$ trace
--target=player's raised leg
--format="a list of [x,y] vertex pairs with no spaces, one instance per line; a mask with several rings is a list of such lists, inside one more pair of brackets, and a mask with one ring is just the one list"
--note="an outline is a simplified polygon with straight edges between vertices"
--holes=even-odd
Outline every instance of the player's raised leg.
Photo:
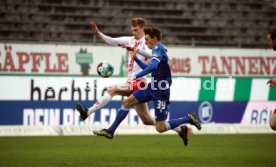
[[113,96],[119,95],[124,96],[128,96],[132,93],[131,92],[128,88],[128,84],[126,83],[121,83],[123,84],[113,85],[109,87],[108,86],[108,90],[106,94],[98,99],[94,104],[92,107],[88,108],[88,109],[84,107],[79,104],[77,104],[76,108],[79,112],[82,120],[84,120],[91,114],[95,112],[107,104],[112,100]]
[[192,119],[190,117],[188,114],[185,116],[181,118],[169,120],[170,121],[166,121],[168,116],[169,111],[168,108],[168,102],[166,101],[158,100],[154,100],[155,109],[156,125],[156,130],[160,133],[162,133],[169,130],[173,130],[176,131],[181,138],[185,146],[189,145],[188,144],[188,127],[185,125],[183,125],[181,124],[190,123]]
[[[179,126],[185,123],[190,123],[191,119],[189,115],[186,116],[182,118],[170,120],[171,121],[166,121],[168,114],[168,101],[155,100],[154,99],[155,111],[156,130],[161,133],[166,131],[169,130],[173,130],[177,132],[182,139],[185,145],[187,145],[188,141],[187,132],[187,127],[184,126],[180,127]],[[147,88],[147,90],[140,90],[131,95],[126,99],[124,100],[123,104],[125,108],[130,108],[135,105],[142,102],[150,101],[151,97],[149,93]]]
[[[145,125],[150,125],[154,126],[156,125],[156,121],[155,120],[150,114],[150,112],[146,112],[144,111],[149,111],[148,106],[149,105],[142,105],[147,103],[141,103],[143,104],[138,104],[134,106],[139,116]],[[173,129],[172,130],[178,133],[178,134],[182,139],[185,146],[187,146],[188,142],[188,127],[186,125],[182,125]]]
[[[112,139],[114,134],[116,130],[120,124],[126,117],[129,111],[130,110],[122,106],[118,111],[118,112],[114,121],[111,126],[107,129],[97,130],[93,131],[93,133],[99,136],[103,136],[109,139]],[[154,118],[150,115],[149,110],[147,103],[140,103],[134,106],[134,107],[138,115],[145,125],[155,125],[155,122]],[[128,82],[129,86],[129,90],[130,90],[133,92],[137,91],[138,89],[143,88],[146,86],[146,80],[142,79],[138,79],[140,80],[135,80],[131,82]]]

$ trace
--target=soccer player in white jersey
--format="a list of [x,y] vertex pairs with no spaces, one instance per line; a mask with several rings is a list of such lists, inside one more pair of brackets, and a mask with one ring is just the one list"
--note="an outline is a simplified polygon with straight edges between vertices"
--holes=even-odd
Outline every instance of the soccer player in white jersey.
[[[135,48],[137,51],[137,58],[145,63],[147,59],[151,57],[151,50],[146,46],[145,41],[144,28],[147,22],[142,18],[131,18],[131,29],[133,36],[120,37],[116,38],[112,38],[100,32],[95,22],[91,22],[91,27],[92,31],[100,37],[106,43],[114,46],[118,46],[132,50]],[[124,96],[128,96],[140,88],[144,87],[146,84],[146,78],[140,78],[133,81],[129,82],[129,78],[131,78],[143,70],[139,66],[130,56],[128,63],[128,78],[126,82],[120,84],[116,84],[109,87],[107,93],[99,99],[96,102],[92,107],[87,109],[78,104],[76,108],[80,113],[81,119],[85,120],[89,115],[95,112],[105,105],[110,102],[113,96],[119,95]],[[99,131],[93,131],[95,135],[103,136],[107,138],[112,139],[115,131],[119,125],[126,117],[129,111],[130,110],[122,106],[119,110],[117,114],[116,118],[112,125],[107,129],[103,129]],[[145,125],[155,125],[155,121],[150,114],[147,103],[143,103],[135,106],[134,107],[137,113]],[[176,130],[180,136],[186,136],[181,138],[186,146],[187,144],[187,126],[185,131],[181,130]]]

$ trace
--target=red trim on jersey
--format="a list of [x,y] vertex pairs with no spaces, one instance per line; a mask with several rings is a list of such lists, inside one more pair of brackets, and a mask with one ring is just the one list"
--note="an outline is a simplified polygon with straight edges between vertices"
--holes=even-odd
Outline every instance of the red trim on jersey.
[[147,82],[147,80],[143,78],[138,78],[140,79],[134,79],[136,80],[129,82],[131,81],[127,81],[130,87],[130,89],[132,92],[133,93],[140,89],[140,88],[144,88],[146,86]]
[[129,72],[132,72],[133,70],[134,64],[134,60],[135,59],[131,58],[128,69],[129,69]]
[[[132,57],[128,66],[128,70],[130,74],[133,70],[134,64],[134,62],[135,62],[133,58]],[[135,49],[136,48],[142,43],[140,42],[135,42],[134,45]]]
[[134,47],[137,48],[141,43],[142,42],[135,42]]
[[273,113],[274,114],[276,114],[276,108]]

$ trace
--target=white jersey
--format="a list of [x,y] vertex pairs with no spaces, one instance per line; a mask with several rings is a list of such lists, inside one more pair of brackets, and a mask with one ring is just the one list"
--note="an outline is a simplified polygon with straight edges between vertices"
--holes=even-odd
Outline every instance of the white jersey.
[[[149,56],[151,55],[151,51],[147,46],[145,43],[145,37],[142,37],[142,38],[138,40],[133,37],[135,36],[112,38],[101,33],[100,32],[100,37],[107,43],[114,46],[133,46],[140,50],[138,51],[137,55],[137,58],[145,63],[146,63],[147,59],[145,56]],[[129,58],[128,59],[128,77],[134,76],[143,70],[142,69],[128,54]],[[144,56],[140,55],[140,51],[145,54],[147,54]]]

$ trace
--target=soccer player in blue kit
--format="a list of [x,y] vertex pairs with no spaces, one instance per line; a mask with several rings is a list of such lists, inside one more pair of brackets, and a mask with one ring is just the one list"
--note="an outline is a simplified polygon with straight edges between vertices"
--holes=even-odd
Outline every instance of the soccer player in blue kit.
[[[144,28],[146,45],[152,50],[152,56],[150,64],[146,64],[139,60],[136,56],[136,52],[135,48],[131,54],[137,64],[144,70],[132,77],[133,81],[134,80],[141,77],[151,73],[152,79],[151,83],[149,83],[147,87],[140,89],[132,94],[122,102],[125,108],[130,108],[140,103],[144,103],[146,102],[153,101],[155,109],[156,130],[161,133],[172,129],[181,132],[184,125],[181,124],[189,123],[195,126],[199,131],[201,128],[201,124],[197,119],[194,113],[189,113],[181,118],[174,119],[167,121],[168,111],[169,113],[168,106],[170,102],[170,88],[172,81],[170,68],[168,64],[168,59],[167,50],[164,45],[160,43],[161,39],[161,33],[158,28],[150,27]],[[178,134],[183,138],[181,133]]]

